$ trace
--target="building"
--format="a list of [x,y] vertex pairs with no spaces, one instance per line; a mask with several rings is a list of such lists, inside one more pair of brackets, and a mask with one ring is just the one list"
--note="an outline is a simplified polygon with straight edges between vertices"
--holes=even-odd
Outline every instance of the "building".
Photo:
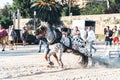
[[[69,0],[64,0],[64,3],[68,3],[68,5],[71,1],[72,5],[79,5],[80,8],[85,7],[87,3],[95,1],[95,0]],[[97,1],[101,2],[102,1],[107,1],[105,0],[96,0]],[[60,2],[62,1],[60,0],[55,0]]]
[[[87,3],[95,1],[95,0],[79,0],[74,0],[74,3],[75,5],[79,5],[80,8],[85,7]],[[105,0],[96,0],[97,1],[101,2],[102,1],[107,1]]]

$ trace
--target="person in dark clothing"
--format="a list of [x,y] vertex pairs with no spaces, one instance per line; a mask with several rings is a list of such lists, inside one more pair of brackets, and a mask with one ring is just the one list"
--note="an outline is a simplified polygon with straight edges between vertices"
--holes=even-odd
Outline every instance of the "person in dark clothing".
[[108,29],[104,28],[104,34],[106,34],[107,30]]
[[104,30],[105,40],[105,47],[106,45],[105,49],[107,46],[112,46],[112,39],[113,31],[111,30],[110,29],[108,25],[106,28],[106,30]]
[[24,26],[21,32],[21,37],[23,45],[24,47],[26,44],[26,43],[28,36],[28,31],[25,26]]

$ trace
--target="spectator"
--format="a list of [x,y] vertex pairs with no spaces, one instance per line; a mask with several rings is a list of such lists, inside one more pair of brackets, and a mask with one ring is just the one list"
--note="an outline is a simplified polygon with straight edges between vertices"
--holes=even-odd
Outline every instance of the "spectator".
[[117,28],[117,26],[114,26],[113,33],[113,40],[114,46],[117,45],[118,47],[119,41],[119,36]]
[[104,34],[108,31],[106,30],[108,29],[104,28]]
[[73,32],[73,37],[80,37],[80,32],[77,25],[76,27],[75,25],[75,28]]
[[21,37],[23,45],[24,47],[26,44],[26,43],[28,36],[28,31],[25,26],[22,28],[21,35]]
[[17,36],[15,31],[14,30],[14,26],[13,25],[9,27],[9,34],[8,32],[9,40],[9,46],[10,50],[14,50],[13,45],[14,47],[15,37]]
[[120,41],[120,27],[118,27],[118,35]]
[[107,46],[112,46],[112,39],[113,31],[111,30],[110,29],[108,25],[106,28],[106,31],[104,32],[105,38],[105,48],[106,50]]
[[87,34],[88,32],[87,41],[89,43],[90,51],[90,56],[92,56],[92,49],[94,49],[94,53],[95,53],[97,49],[93,47],[93,43],[96,37],[95,38],[95,33],[94,32],[91,28],[91,26],[88,26],[88,30]]
[[3,28],[1,24],[0,27],[0,44],[2,44],[2,49],[3,47],[2,51],[5,51],[6,43],[6,41],[5,41],[7,37],[7,33],[6,29]]

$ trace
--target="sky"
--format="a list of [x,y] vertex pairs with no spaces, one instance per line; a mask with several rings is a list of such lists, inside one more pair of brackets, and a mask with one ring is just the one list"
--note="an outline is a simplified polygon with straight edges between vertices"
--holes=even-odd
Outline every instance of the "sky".
[[6,3],[12,4],[13,0],[0,0],[0,7],[2,7],[6,4],[8,4]]

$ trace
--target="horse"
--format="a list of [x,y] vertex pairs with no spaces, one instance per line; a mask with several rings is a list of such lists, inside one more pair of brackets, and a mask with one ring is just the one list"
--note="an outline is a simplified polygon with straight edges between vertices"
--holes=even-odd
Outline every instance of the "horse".
[[[73,54],[83,57],[82,58],[80,62],[85,68],[88,64],[89,51],[87,50],[85,41],[81,38],[79,37],[74,38],[72,37],[63,37],[61,31],[58,29],[50,25],[48,25],[46,26],[47,30],[47,34],[46,38],[47,38],[49,45],[51,45],[52,48],[51,49],[48,56],[48,61],[50,65],[54,65],[54,64],[51,60],[50,58],[52,54],[54,56],[58,64],[63,68],[62,56],[63,52],[67,50],[68,49],[72,50]],[[66,30],[64,31],[68,32],[69,35],[71,31],[71,30],[67,28],[65,28]],[[44,26],[39,27],[37,30],[36,28],[36,33],[39,34],[39,29],[42,27]],[[57,56],[57,52],[59,55],[60,56]],[[60,29],[62,29],[61,27]]]

